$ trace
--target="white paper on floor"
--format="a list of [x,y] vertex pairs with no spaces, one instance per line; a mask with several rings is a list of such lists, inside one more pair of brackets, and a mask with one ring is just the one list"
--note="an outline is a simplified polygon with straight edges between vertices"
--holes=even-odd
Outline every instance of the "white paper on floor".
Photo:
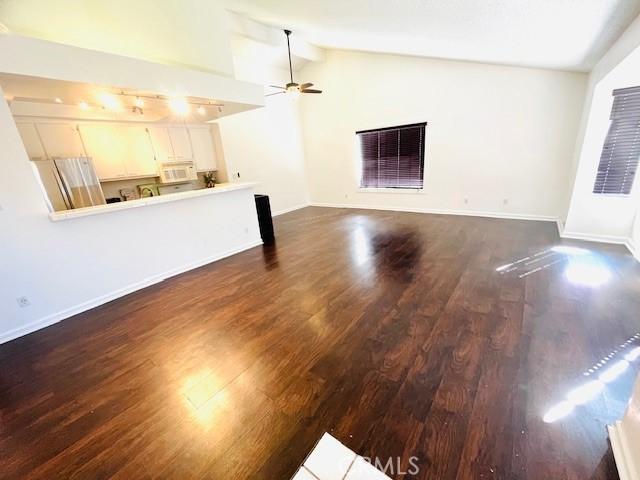
[[370,464],[365,458],[359,456],[328,433],[325,433],[294,476],[292,480],[390,480],[390,478]]

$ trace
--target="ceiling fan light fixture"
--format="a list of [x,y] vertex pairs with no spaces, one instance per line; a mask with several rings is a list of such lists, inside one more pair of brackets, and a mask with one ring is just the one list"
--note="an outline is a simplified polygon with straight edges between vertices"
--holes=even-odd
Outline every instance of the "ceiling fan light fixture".
[[292,97],[296,97],[296,98],[300,95],[301,91],[300,85],[293,83],[289,83],[291,84],[287,84],[286,89],[287,94],[291,95]]

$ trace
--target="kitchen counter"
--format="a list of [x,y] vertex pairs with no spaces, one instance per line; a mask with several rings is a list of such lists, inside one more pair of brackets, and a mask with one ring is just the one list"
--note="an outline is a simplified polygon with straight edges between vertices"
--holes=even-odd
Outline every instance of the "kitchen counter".
[[88,216],[104,214],[124,210],[143,207],[188,199],[198,197],[213,195],[223,194],[227,192],[256,187],[257,183],[249,182],[239,182],[237,183],[224,183],[218,184],[213,188],[205,188],[201,189],[175,193],[153,197],[147,197],[128,201],[89,207],[49,213],[49,218],[55,222]]

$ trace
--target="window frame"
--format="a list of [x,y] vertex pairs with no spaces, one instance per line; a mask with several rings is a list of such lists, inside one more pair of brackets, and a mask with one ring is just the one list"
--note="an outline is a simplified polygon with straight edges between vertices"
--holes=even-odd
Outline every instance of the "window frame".
[[[359,143],[358,149],[359,157],[359,169],[360,177],[358,180],[358,192],[369,193],[420,193],[424,192],[425,186],[426,147],[426,129],[428,122],[421,122],[384,127],[359,130],[355,132],[356,139]],[[387,131],[395,131],[403,129],[417,128],[421,128],[421,142],[419,154],[420,168],[420,176],[421,186],[367,186],[363,185],[364,177],[364,157],[361,148],[360,134],[377,133]]]

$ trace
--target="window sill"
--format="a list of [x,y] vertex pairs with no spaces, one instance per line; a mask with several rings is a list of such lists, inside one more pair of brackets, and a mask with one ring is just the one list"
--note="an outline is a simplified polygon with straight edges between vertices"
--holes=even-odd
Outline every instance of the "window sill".
[[427,194],[426,190],[423,187],[422,189],[418,188],[412,189],[414,188],[359,188],[355,191],[358,193],[382,193],[405,194],[413,195],[418,194]]
[[622,198],[624,199],[632,197],[632,194],[607,193],[593,193],[592,191],[592,195],[597,197],[618,198]]

